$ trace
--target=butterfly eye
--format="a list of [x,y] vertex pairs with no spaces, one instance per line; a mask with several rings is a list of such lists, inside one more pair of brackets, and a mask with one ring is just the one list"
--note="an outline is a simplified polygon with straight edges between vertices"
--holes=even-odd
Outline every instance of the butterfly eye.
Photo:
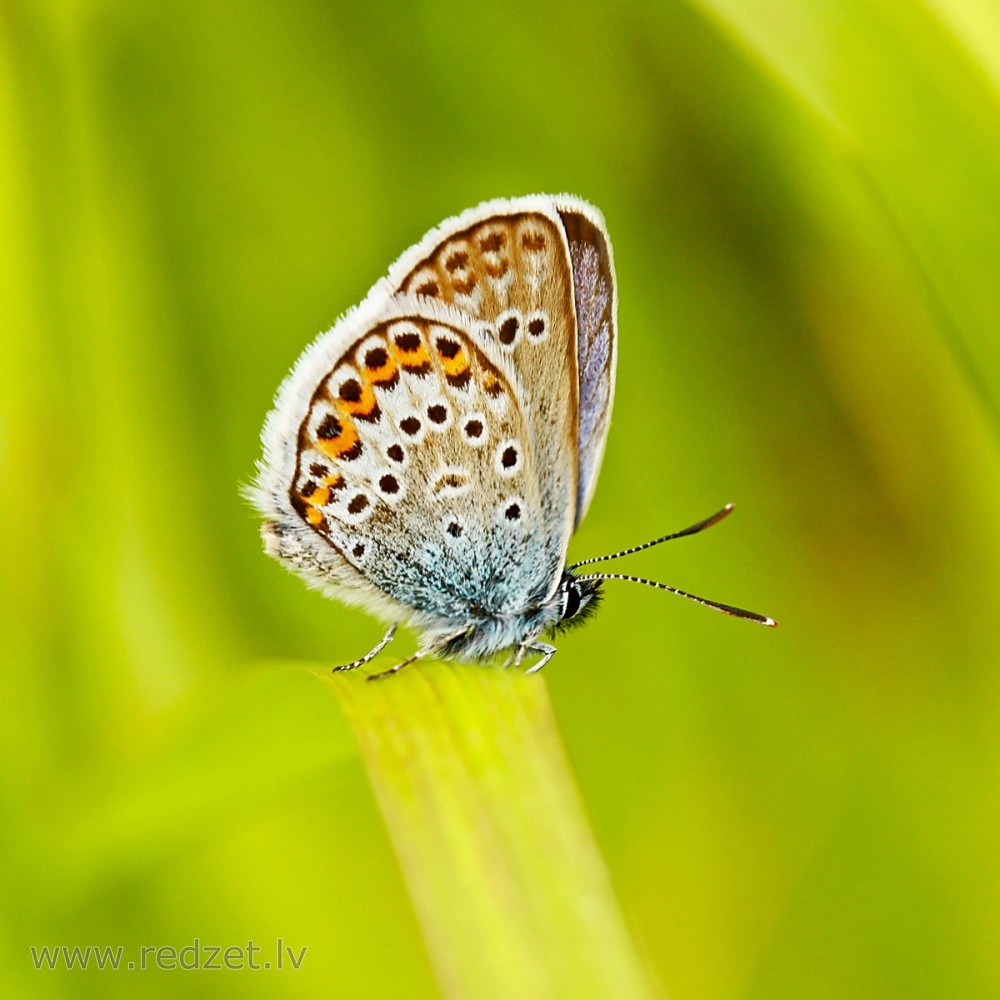
[[571,586],[567,588],[566,601],[562,616],[564,619],[573,617],[579,611],[581,603],[581,598],[578,590]]

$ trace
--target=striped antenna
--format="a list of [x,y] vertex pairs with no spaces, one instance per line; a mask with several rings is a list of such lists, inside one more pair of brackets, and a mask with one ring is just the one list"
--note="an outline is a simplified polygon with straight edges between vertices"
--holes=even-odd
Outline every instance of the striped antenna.
[[721,510],[710,517],[684,529],[631,548],[612,554],[590,558],[576,563],[567,568],[572,570],[582,566],[615,559],[641,551],[674,539],[696,534],[718,523],[727,517],[734,510],[734,504],[729,503]]
[[[619,574],[601,574],[584,575],[575,579],[582,581],[622,580],[649,586],[670,592],[731,616],[753,621],[771,627],[777,627],[778,623],[775,619],[742,609],[705,599],[658,582],[638,577]],[[702,527],[714,522],[711,518],[708,522],[704,522]],[[720,515],[725,516],[727,510]],[[695,526],[698,531],[700,526]]]

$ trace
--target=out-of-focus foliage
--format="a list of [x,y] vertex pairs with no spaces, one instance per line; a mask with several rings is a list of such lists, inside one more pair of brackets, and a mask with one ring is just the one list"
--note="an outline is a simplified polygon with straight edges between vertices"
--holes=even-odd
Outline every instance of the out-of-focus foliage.
[[[547,677],[569,751],[628,920],[674,998],[991,998],[999,995],[1000,525],[1000,104],[1000,11],[986,0],[711,0],[610,5],[54,2],[8,2],[0,13],[0,337],[0,645],[4,710],[0,731],[0,990],[18,996],[434,997],[435,988],[410,905],[349,733],[320,684],[288,661],[353,658],[379,637],[375,623],[312,594],[260,554],[256,526],[237,489],[252,473],[259,427],[277,384],[305,343],[361,297],[392,259],[440,219],[487,197],[568,189],[604,209],[615,245],[621,292],[619,390],[602,482],[572,555],[600,554],[682,526],[734,500],[739,512],[713,532],[635,557],[631,571],[779,617],[778,633],[723,618],[665,595],[621,584],[594,623],[563,638]],[[298,972],[33,971],[29,945],[123,944],[127,961],[144,945],[274,943],[310,949]]]

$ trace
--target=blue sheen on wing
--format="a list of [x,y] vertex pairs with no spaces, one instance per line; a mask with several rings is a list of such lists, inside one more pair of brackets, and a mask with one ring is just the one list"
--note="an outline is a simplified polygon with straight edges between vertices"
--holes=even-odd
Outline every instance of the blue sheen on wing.
[[578,435],[579,463],[576,522],[577,527],[586,512],[595,489],[609,426],[614,386],[615,365],[616,309],[615,281],[610,246],[603,232],[582,214],[562,209],[560,213],[570,248],[578,331],[579,411]]

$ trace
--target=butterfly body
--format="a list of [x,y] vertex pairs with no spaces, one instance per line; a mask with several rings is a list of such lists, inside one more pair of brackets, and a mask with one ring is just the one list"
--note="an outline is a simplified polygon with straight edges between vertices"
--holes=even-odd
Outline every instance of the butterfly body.
[[263,431],[264,452],[252,498],[264,517],[265,550],[329,595],[420,631],[425,651],[475,661],[509,649],[519,658],[548,628],[588,608],[600,584],[575,582],[566,568],[567,545],[593,494],[607,431],[614,386],[616,296],[610,244],[597,209],[571,197],[534,196],[482,205],[440,225],[401,257],[363,302],[306,350],[283,385]]

